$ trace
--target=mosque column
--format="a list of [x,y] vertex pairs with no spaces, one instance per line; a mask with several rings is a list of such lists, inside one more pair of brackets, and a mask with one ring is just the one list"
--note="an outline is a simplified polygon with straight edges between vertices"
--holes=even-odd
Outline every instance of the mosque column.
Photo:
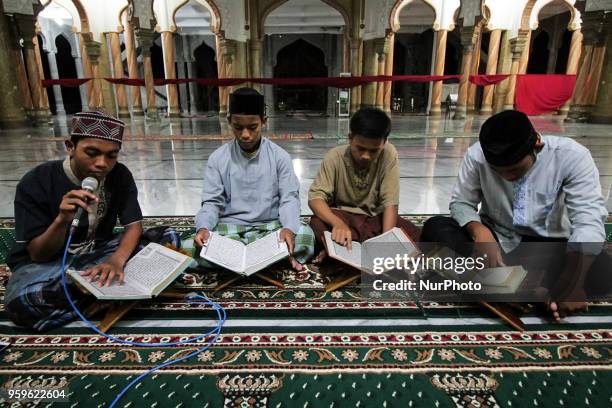
[[[164,62],[165,78],[168,79],[176,79],[175,61],[174,42],[174,37],[172,32],[168,31],[165,31],[161,33],[162,46]],[[178,90],[176,84],[166,84],[168,105],[168,117],[180,117],[179,110]]]
[[595,106],[588,122],[599,123],[612,124],[612,20],[609,16],[604,24],[604,31],[607,32],[607,41],[604,39],[603,41],[605,45],[605,57],[602,68],[602,74],[599,83],[599,88],[594,100]]
[[[217,57],[219,78],[232,78],[234,73],[234,61],[237,49],[236,41],[223,38],[217,36]],[[226,116],[227,114],[229,94],[231,91],[231,87],[219,87],[219,101],[220,107],[219,116]]]
[[[250,63],[250,73],[252,78],[262,78],[261,72],[262,51],[262,41],[258,39],[249,39]],[[251,84],[252,87],[261,93],[263,92],[263,88],[261,84]]]
[[20,38],[14,18],[12,18],[8,17],[0,17],[6,19],[10,18],[10,24],[6,24],[10,31],[4,34],[8,42],[16,76],[18,89],[21,96],[22,102],[21,104],[25,110],[26,115],[31,116],[33,115],[33,108],[34,108],[25,67]]
[[[135,41],[134,28],[131,22],[127,22],[124,27],[124,41],[127,57],[128,73],[130,79],[138,79],[139,75],[136,51],[136,45]],[[135,116],[143,116],[144,114],[142,104],[141,91],[139,86],[134,86],[130,88],[131,92],[131,102],[132,114]]]
[[[123,63],[121,51],[120,38],[119,33],[115,32],[109,32],[107,35],[110,42],[110,45],[113,63],[113,78],[118,79],[124,79],[123,67]],[[118,118],[129,118],[130,116],[128,105],[127,93],[126,92],[125,85],[121,84],[114,84],[118,107]]]
[[555,18],[554,32],[552,34],[550,40],[548,44],[548,53],[549,51],[547,66],[547,74],[554,74],[556,69],[557,62],[559,50],[561,46],[561,31],[557,29],[557,25],[556,23],[559,19]]
[[[479,71],[480,60],[481,56],[482,27],[480,24],[475,27],[475,37],[474,49],[472,55],[470,70],[469,71],[470,75],[477,75]],[[477,85],[470,82],[468,82],[467,110],[467,111],[471,113],[477,112],[476,101]]]
[[[511,50],[510,37],[509,39],[510,31],[506,30],[502,33],[502,37],[500,41],[500,50],[498,60],[498,65],[497,72],[500,74],[506,74],[511,73],[512,68],[513,56]],[[501,112],[504,108],[505,102],[509,93],[510,83],[510,76],[502,81],[495,87],[494,94],[493,111],[496,113]]]
[[[446,51],[446,47],[448,31],[446,30],[440,30],[436,32],[435,47],[435,62],[433,75],[444,75],[444,68]],[[443,82],[440,80],[433,83],[431,98],[431,106],[429,114],[432,116],[441,116],[441,98]]]
[[46,90],[42,86],[42,79],[44,79],[42,72],[42,61],[39,56],[38,41],[35,30],[35,20],[33,16],[15,15],[15,21],[18,27],[19,34],[23,39],[25,62],[31,95],[33,108],[33,115],[38,123],[48,122],[52,117],[48,107],[48,99]]
[[143,60],[143,65],[144,77],[147,99],[147,104],[146,115],[148,119],[155,120],[159,120],[159,115],[156,103],[156,97],[154,85],[154,79],[151,60],[151,48],[153,44],[154,34],[153,30],[150,29],[138,28],[136,35],[141,48],[141,53]]
[[590,110],[588,106],[592,85],[594,79],[593,75],[597,73],[597,69],[596,65],[597,61],[597,43],[601,22],[604,17],[604,12],[591,12],[583,14],[582,35],[583,33],[582,48],[578,73],[569,111],[565,121],[570,122],[586,122]]
[[[350,58],[351,76],[356,77],[361,76],[363,63],[361,49],[363,40],[359,39],[350,39]],[[350,111],[351,114],[355,112],[360,108],[361,102],[361,93],[362,86],[351,88],[351,92]]]
[[519,63],[519,69],[518,73],[521,74],[526,74],[529,61],[530,52],[532,35],[532,31],[530,29],[527,33],[527,35],[525,45]]
[[[83,61],[80,52],[80,47],[78,50],[74,50],[76,54],[72,54],[75,61],[75,65],[78,78],[85,78],[84,71]],[[84,84],[79,86],[79,92],[81,100],[81,107],[82,111],[88,111],[88,102],[87,89]],[[77,39],[78,42],[78,36]]]
[[[385,50],[385,64],[384,75],[391,76],[393,75],[394,54],[395,32],[390,32],[387,36],[387,42]],[[385,81],[383,86],[384,90],[384,111],[389,114],[391,113],[392,91],[392,81]]]
[[[84,78],[93,78],[90,60],[84,44],[84,39],[82,33],[76,34],[79,46],[82,64],[82,72]],[[91,109],[89,105],[93,91],[93,81],[91,80],[85,83],[86,95],[86,99],[82,99],[83,108]]]
[[527,40],[527,31],[519,31],[518,36],[510,40],[510,50],[512,54],[512,60],[511,64],[510,77],[508,80],[508,91],[504,103],[503,109],[506,110],[514,109],[514,103],[516,88],[517,74],[519,73],[520,63]]
[[[56,115],[65,115],[66,113],[63,103],[63,97],[60,85],[53,85],[54,96],[56,108]],[[60,79],[59,76],[56,57],[56,53],[51,51],[47,51],[47,57],[51,79],[55,80]]]
[[462,27],[461,32],[462,60],[461,63],[461,76],[459,86],[457,107],[453,119],[465,119],[467,116],[467,110],[468,94],[470,70],[472,65],[472,57],[474,49],[475,35],[475,31],[474,27]]
[[[365,40],[363,43],[363,76],[375,76],[378,71],[378,62],[376,50],[376,40]],[[362,107],[366,107],[371,108],[376,106],[376,82],[369,82],[362,87],[363,90],[361,100]]]
[[[190,114],[194,115],[198,113],[199,111],[197,104],[197,94],[198,90],[196,82],[189,82],[188,86],[189,88],[189,98]],[[197,73],[196,64],[194,59],[187,60],[187,75],[189,78],[193,78],[197,77]]]
[[601,31],[596,34],[593,52],[593,56],[590,73],[589,72],[590,81],[587,82],[587,93],[585,98],[588,108],[588,112],[589,116],[596,102],[602,74],[606,48],[606,42],[607,34],[605,31]]
[[103,102],[101,82],[102,80],[99,73],[99,61],[101,50],[101,43],[92,40],[90,35],[87,36],[83,35],[83,45],[89,60],[91,69],[92,85],[92,90],[89,96],[89,108],[93,110],[99,109],[103,109]]
[[[26,111],[22,105],[23,103],[21,96],[21,85],[18,84],[19,76],[13,66],[16,62],[12,61],[11,54],[15,55],[15,45],[17,38],[12,39],[9,30],[8,18],[3,11],[2,3],[0,1],[0,87],[3,91],[3,96],[0,100],[0,128],[13,128],[25,126],[27,122]],[[14,52],[9,51],[12,47]]]
[[[378,67],[376,75],[380,75],[381,76],[385,75],[386,63],[386,56],[388,53],[388,42],[386,36],[385,38],[377,39],[375,43],[376,54],[377,54]],[[385,82],[376,82],[376,108],[384,110],[385,106],[385,102],[384,97],[385,97],[384,90]]]
[[[488,55],[486,67],[486,75],[495,75],[497,72],[497,67],[502,30],[498,29],[491,30],[488,51]],[[484,114],[490,114],[494,110],[492,109],[494,90],[494,85],[489,85],[484,87],[482,105],[480,112]]]
[[[52,121],[52,116],[51,112],[49,108],[49,99],[47,91],[45,87],[42,87],[42,83],[40,83],[41,89],[40,97],[41,96],[40,102],[41,110],[40,112],[41,116],[41,121],[46,122]],[[38,77],[41,81],[45,78],[43,65],[42,60],[41,51],[41,47],[39,44],[38,37],[36,34],[32,39],[34,49],[34,53],[38,72]]]
[[[575,29],[572,33],[570,48],[567,65],[566,72],[567,75],[576,75],[578,71],[581,52],[583,35],[582,34],[581,29]],[[560,114],[567,115],[569,111],[570,107],[570,100],[560,109]]]
[[[188,90],[187,92],[188,84],[185,83],[178,85],[179,90],[180,110],[181,114],[188,115],[189,113]],[[177,78],[186,78],[185,62],[182,58],[178,58],[176,66],[177,66]]]

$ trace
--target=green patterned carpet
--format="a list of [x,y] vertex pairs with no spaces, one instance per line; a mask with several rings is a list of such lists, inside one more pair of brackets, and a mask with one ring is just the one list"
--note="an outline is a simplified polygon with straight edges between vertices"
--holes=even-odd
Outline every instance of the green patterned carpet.
[[[278,269],[286,286],[283,291],[254,280],[245,280],[227,289],[212,294],[211,289],[224,275],[220,273],[184,275],[176,289],[202,291],[227,308],[228,322],[214,347],[184,362],[150,376],[123,398],[118,407],[471,407],[612,407],[612,303],[591,304],[587,313],[562,324],[550,324],[531,313],[526,316],[527,332],[521,333],[510,330],[481,309],[471,304],[429,303],[420,308],[412,302],[363,300],[356,285],[326,295],[322,289],[327,281],[325,273],[311,266],[307,272],[299,273]],[[133,347],[109,342],[77,324],[42,335],[17,328],[0,318],[0,340],[12,344],[0,353],[0,387],[68,386],[70,403],[42,403],[37,406],[107,407],[124,386],[145,370],[199,349],[198,344],[175,347]],[[214,319],[212,312],[179,299],[142,302],[111,333],[127,340],[153,343],[177,341],[209,331]],[[147,219],[147,225],[171,224],[186,232],[191,229],[189,218]],[[10,245],[12,222],[6,219],[0,230],[3,245]],[[9,273],[4,264],[0,270],[0,298]],[[412,220],[422,223],[424,216]]]

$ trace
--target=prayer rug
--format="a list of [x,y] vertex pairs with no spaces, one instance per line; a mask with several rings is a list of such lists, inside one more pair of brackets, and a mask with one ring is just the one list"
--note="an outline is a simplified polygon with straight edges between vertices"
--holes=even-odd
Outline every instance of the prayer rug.
[[[531,314],[524,319],[528,331],[516,333],[489,316],[488,312],[470,304],[433,303],[417,304],[412,301],[364,299],[354,284],[328,294],[322,290],[329,277],[314,266],[303,272],[293,272],[281,265],[276,267],[286,286],[282,290],[256,279],[244,279],[217,293],[211,289],[225,277],[222,271],[203,275],[187,273],[176,286],[178,290],[204,292],[228,311],[226,326],[214,346],[179,364],[168,367],[148,377],[124,396],[118,407],[436,407],[611,406],[612,395],[612,303],[590,303],[588,312],[554,325]],[[0,388],[68,388],[69,403],[41,403],[36,406],[106,407],[129,382],[146,370],[199,349],[203,342],[174,347],[139,347],[111,342],[77,323],[43,334],[18,328],[7,322],[0,310],[0,341],[11,344],[0,352]],[[144,301],[110,331],[123,340],[153,343],[179,341],[211,330],[215,315],[203,306],[189,305],[184,299]],[[146,226],[171,225],[185,233],[193,231],[192,217],[146,218]],[[4,261],[5,249],[12,245],[12,219],[0,222],[0,250]],[[2,298],[9,271],[3,264],[0,270],[0,294]],[[427,216],[409,217],[419,225]]]

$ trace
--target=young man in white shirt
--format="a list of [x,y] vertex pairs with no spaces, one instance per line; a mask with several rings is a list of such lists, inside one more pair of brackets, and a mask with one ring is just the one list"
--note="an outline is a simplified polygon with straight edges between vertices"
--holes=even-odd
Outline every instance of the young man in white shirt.
[[[477,245],[478,250],[487,254],[487,264],[492,267],[503,265],[503,253],[511,253],[522,242],[567,242],[571,244],[601,243],[605,241],[604,221],[607,212],[601,190],[598,171],[588,149],[569,138],[539,135],[525,114],[517,111],[504,111],[489,118],[482,126],[478,142],[471,146],[464,157],[450,203],[451,217],[434,217],[425,223],[421,239],[425,242],[436,242],[455,246],[468,242],[492,245]],[[553,299],[549,305],[556,320],[566,313],[583,309],[586,305],[583,301],[557,302]],[[594,263],[599,266],[610,259],[602,260],[603,255]]]

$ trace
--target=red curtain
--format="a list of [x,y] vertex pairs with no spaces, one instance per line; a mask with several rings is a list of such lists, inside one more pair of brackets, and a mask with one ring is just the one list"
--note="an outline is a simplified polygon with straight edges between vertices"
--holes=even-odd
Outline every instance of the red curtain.
[[497,84],[510,76],[511,75],[505,74],[500,74],[498,75],[470,75],[469,80],[470,82],[479,86],[484,86],[493,85]]
[[551,112],[563,106],[572,96],[576,80],[576,75],[561,75],[549,74],[545,75],[530,74],[526,75],[517,75],[516,94],[515,101],[516,109],[523,112],[528,115],[538,115]]

